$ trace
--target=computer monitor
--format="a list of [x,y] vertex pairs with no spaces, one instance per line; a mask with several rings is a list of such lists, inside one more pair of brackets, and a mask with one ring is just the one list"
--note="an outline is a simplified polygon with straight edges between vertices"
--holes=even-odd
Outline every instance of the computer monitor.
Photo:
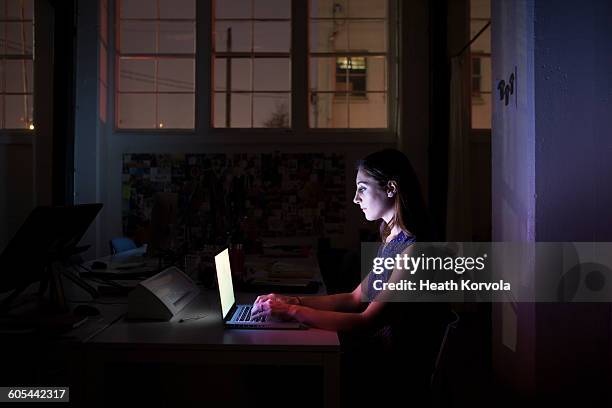
[[49,279],[49,264],[58,261],[64,261],[74,254],[80,252],[77,245],[101,209],[103,204],[96,203],[71,206],[40,206],[33,210],[0,255],[0,294],[12,290],[16,292],[3,302],[4,307],[12,299],[32,283]]

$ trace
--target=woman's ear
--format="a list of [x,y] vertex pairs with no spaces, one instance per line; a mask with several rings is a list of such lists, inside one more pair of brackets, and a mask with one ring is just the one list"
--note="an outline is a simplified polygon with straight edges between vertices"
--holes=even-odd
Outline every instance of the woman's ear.
[[398,190],[397,187],[397,182],[394,180],[390,180],[387,184],[387,194],[390,198],[394,197]]

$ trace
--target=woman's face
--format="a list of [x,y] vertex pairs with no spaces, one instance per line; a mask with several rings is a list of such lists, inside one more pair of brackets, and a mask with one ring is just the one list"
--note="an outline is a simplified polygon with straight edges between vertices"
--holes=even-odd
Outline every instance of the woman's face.
[[394,197],[389,197],[389,193],[393,194],[393,192],[380,187],[374,178],[373,178],[359,168],[356,178],[356,192],[353,202],[361,207],[365,217],[369,222],[383,218],[387,223],[393,218],[394,212]]

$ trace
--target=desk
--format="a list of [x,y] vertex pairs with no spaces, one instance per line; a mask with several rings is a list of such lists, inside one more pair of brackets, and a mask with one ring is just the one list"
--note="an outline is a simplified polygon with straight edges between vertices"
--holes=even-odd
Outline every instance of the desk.
[[[304,366],[321,368],[323,377],[323,402],[326,407],[339,407],[339,341],[336,333],[317,329],[301,330],[224,330],[216,290],[206,290],[169,322],[129,322],[121,319],[90,340],[85,345],[86,379],[86,397],[85,406],[102,406],[104,402],[104,385],[111,366],[118,363],[142,363],[198,365],[267,366]],[[255,294],[238,294],[238,303],[253,302]],[[206,317],[179,323],[179,318],[187,318],[202,315]],[[270,387],[269,392],[273,392],[274,388]]]

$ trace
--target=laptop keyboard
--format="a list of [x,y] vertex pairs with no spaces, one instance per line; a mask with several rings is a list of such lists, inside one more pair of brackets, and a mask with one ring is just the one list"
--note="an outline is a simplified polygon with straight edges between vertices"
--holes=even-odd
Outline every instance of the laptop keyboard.
[[[251,312],[252,306],[246,306],[241,308],[242,309],[238,312],[240,313],[235,320],[240,322],[244,322],[251,321]],[[256,319],[252,321],[262,322],[266,322],[266,316],[264,316]]]

